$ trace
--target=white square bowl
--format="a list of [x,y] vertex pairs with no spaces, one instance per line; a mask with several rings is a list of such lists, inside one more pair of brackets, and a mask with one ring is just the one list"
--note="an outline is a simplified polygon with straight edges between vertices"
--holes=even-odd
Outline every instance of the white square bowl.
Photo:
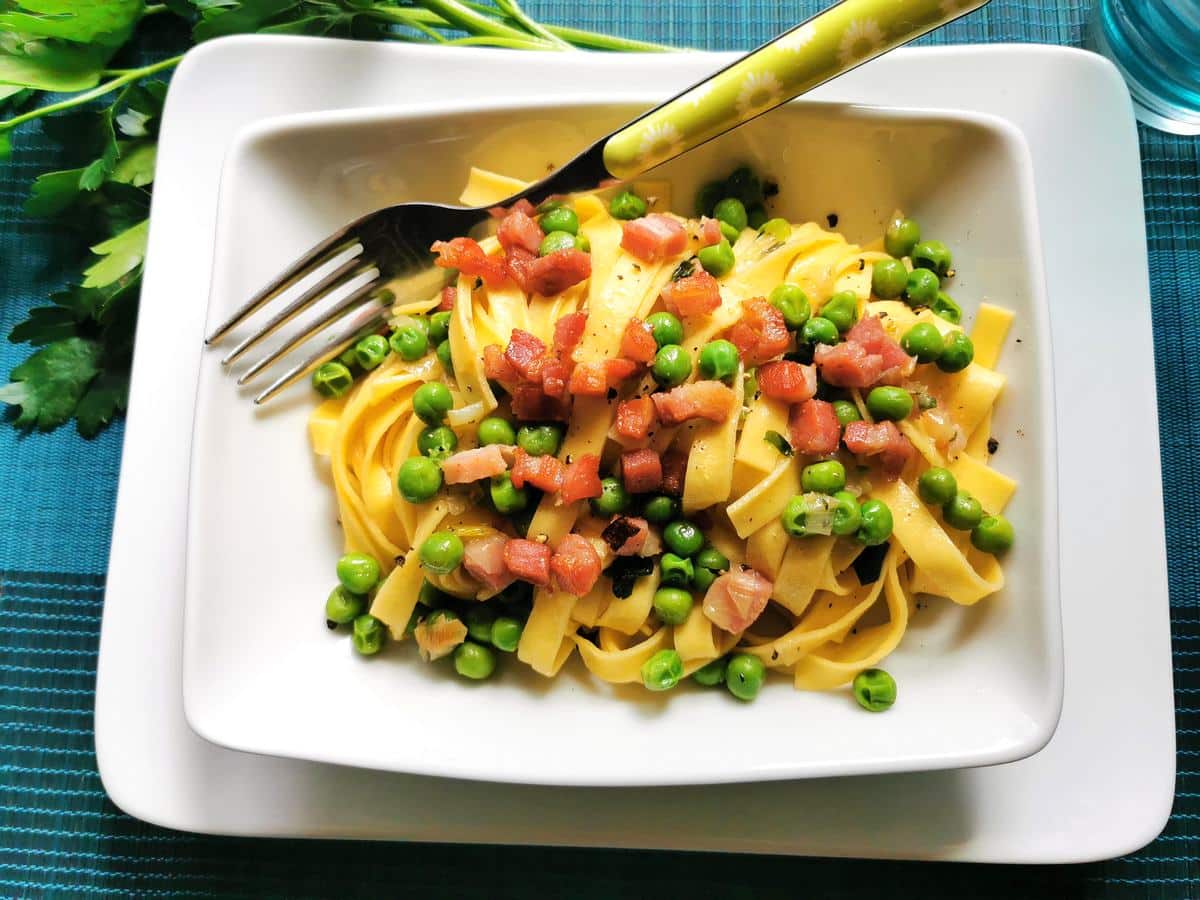
[[[878,236],[893,208],[903,208],[954,249],[958,275],[951,289],[969,316],[983,298],[1014,308],[1018,318],[1000,367],[1009,379],[992,427],[1001,445],[994,462],[1022,485],[1008,512],[1020,537],[1006,560],[1005,591],[969,609],[938,601],[916,615],[900,648],[884,662],[900,684],[900,701],[885,715],[866,715],[846,692],[804,694],[773,678],[753,704],[735,703],[723,692],[686,687],[665,696],[595,684],[576,661],[550,682],[512,664],[490,682],[473,686],[400,650],[365,660],[323,626],[322,605],[341,543],[331,491],[308,449],[305,422],[313,401],[302,389],[265,410],[255,409],[222,373],[215,352],[202,361],[192,457],[186,589],[184,698],[187,720],[202,737],[233,749],[389,770],[493,781],[596,786],[711,783],[925,770],[1003,763],[1028,756],[1046,744],[1058,723],[1062,692],[1053,393],[1046,302],[1028,149],[1018,130],[1000,119],[972,114],[793,103],[662,168],[683,211],[701,182],[746,161],[780,182],[772,210],[793,220],[837,218],[851,241]],[[500,102],[405,112],[361,110],[274,119],[245,130],[226,158],[222,181],[209,324],[218,321],[300,252],[348,220],[383,205],[410,199],[454,200],[472,164],[532,179],[649,104],[647,97],[617,97],[608,102]]]

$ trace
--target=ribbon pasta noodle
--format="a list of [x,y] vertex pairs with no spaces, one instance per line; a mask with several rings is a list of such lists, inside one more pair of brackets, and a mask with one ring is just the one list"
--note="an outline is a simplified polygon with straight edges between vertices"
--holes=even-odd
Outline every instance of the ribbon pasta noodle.
[[[1002,554],[1013,537],[1003,514],[1018,485],[989,465],[992,413],[1006,382],[997,368],[1013,313],[985,302],[968,337],[948,296],[917,302],[940,263],[941,244],[906,244],[901,258],[812,223],[769,222],[760,229],[670,215],[670,185],[647,182],[626,193],[585,194],[501,213],[498,235],[434,246],[458,270],[440,296],[397,299],[389,347],[379,359],[362,342],[332,366],[364,370],[351,384],[328,388],[338,368],[313,377],[328,397],[313,410],[307,428],[312,449],[327,465],[345,545],[337,589],[326,605],[332,623],[352,623],[356,648],[374,653],[386,631],[395,642],[414,638],[425,659],[451,655],[460,675],[489,676],[499,650],[546,678],[556,676],[574,655],[596,680],[663,689],[694,673],[703,684],[722,681],[743,700],[758,690],[733,685],[746,671],[781,671],[801,690],[825,690],[849,684],[900,645],[921,593],[970,607],[1003,588]],[[520,190],[521,181],[474,168],[462,202],[484,206]],[[732,220],[742,204],[721,202]]]

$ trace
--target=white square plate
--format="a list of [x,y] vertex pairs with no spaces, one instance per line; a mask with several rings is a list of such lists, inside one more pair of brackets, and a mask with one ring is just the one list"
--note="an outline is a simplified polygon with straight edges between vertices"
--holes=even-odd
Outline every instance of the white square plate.
[[[190,725],[205,738],[235,749],[422,774],[535,784],[626,785],[709,783],[920,770],[1009,762],[1044,747],[1059,719],[1062,681],[1054,433],[1049,331],[1029,153],[1019,130],[999,118],[960,113],[907,112],[807,103],[779,109],[655,171],[674,188],[667,208],[688,209],[699,186],[744,162],[779,182],[770,213],[796,221],[824,220],[829,213],[852,242],[880,236],[893,209],[902,208],[953,248],[958,272],[951,288],[970,320],[983,297],[1015,309],[1016,323],[999,368],[1009,377],[993,429],[1001,448],[993,462],[1022,485],[1007,512],[1021,538],[1004,562],[1005,589],[971,609],[937,601],[917,613],[902,645],[884,663],[900,683],[903,699],[885,716],[865,715],[848,692],[796,692],[785,678],[773,678],[752,705],[690,684],[666,697],[637,689],[606,690],[574,659],[557,679],[546,681],[512,660],[486,685],[465,684],[447,667],[421,664],[410,642],[367,661],[323,624],[322,609],[342,542],[328,480],[316,473],[304,423],[316,400],[305,384],[277,408],[255,409],[220,365],[221,347],[203,359],[193,442],[184,659],[184,703]],[[233,143],[222,178],[209,326],[222,322],[271,275],[344,223],[384,205],[409,200],[455,201],[473,162],[530,180],[653,104],[644,97],[622,103],[515,105],[500,99],[437,112],[353,111],[260,122]],[[737,752],[713,734],[737,734]]]
[[[1048,747],[1024,761],[982,769],[715,787],[603,790],[523,787],[401,775],[230,751],[198,738],[186,725],[181,694],[183,593],[189,451],[208,294],[221,163],[239,129],[268,116],[394,103],[407,96],[447,104],[475,98],[482,82],[504,95],[546,99],[541,57],[515,54],[257,36],[210,42],[193,51],[173,80],[165,115],[100,649],[95,730],[99,771],[114,803],[131,814],[170,829],[239,835],[575,845],[1002,862],[1078,862],[1120,855],[1142,846],[1160,832],[1174,800],[1175,726],[1147,265],[1137,135],[1126,90],[1112,66],[1090,54],[1056,47],[992,45],[899,50],[840,79],[816,96],[837,101],[936,105],[1003,115],[1023,130],[1033,155],[1054,340],[1060,468],[1062,609],[1066,672],[1062,720]],[[728,53],[647,57],[575,54],[555,56],[555,82],[566,90],[640,91],[652,83],[666,96],[732,59]],[[1128,427],[1107,433],[1109,456],[1094,454],[1094,427],[1116,402]],[[1111,457],[1145,475],[1136,481],[1110,478]],[[1109,523],[1116,507],[1140,528],[1117,532]],[[1096,267],[1096,247],[1124,247]],[[747,810],[735,832],[728,827],[731,808]],[[1139,565],[1104,564],[1134,557]]]

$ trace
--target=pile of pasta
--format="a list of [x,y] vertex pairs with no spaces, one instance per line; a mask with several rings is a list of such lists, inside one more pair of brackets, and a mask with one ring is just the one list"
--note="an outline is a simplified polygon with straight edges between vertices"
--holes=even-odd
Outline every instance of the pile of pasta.
[[[697,602],[683,625],[664,625],[652,611],[659,570],[639,579],[630,597],[617,599],[606,576],[584,597],[538,587],[516,654],[540,675],[555,676],[576,652],[592,675],[611,683],[638,682],[641,665],[659,650],[675,648],[688,674],[734,649],[757,655],[768,668],[790,674],[797,689],[827,689],[842,685],[889,654],[902,640],[919,594],[932,594],[969,606],[1001,589],[1005,579],[996,558],[972,548],[965,532],[950,530],[919,499],[912,478],[863,482],[864,495],[886,502],[895,525],[877,579],[861,584],[853,566],[864,546],[851,538],[830,536],[789,537],[779,518],[789,499],[801,492],[800,475],[806,459],[781,453],[766,435],[788,433],[788,408],[782,402],[746,395],[742,376],[732,382],[743,412],[720,423],[701,421],[659,430],[651,438],[656,451],[685,450],[688,460],[682,500],[684,515],[702,515],[708,541],[736,566],[749,565],[775,584],[769,608],[745,633],[731,634],[714,627]],[[641,261],[620,248],[622,229],[598,195],[574,197],[582,233],[591,243],[592,277],[555,297],[527,296],[512,284],[490,289],[472,277],[459,277],[449,333],[455,375],[447,376],[432,353],[413,363],[392,355],[344,396],[322,402],[309,420],[312,446],[329,464],[347,552],[366,552],[383,562],[387,574],[369,610],[402,639],[424,580],[455,597],[485,599],[487,595],[461,568],[444,577],[422,570],[415,548],[436,530],[452,529],[465,539],[505,529],[506,523],[466,494],[444,493],[425,505],[406,503],[398,494],[394,477],[402,461],[418,454],[417,438],[425,424],[412,412],[412,394],[425,380],[444,380],[455,398],[448,420],[464,448],[474,446],[474,424],[502,406],[484,374],[484,346],[507,343],[515,327],[551,343],[556,320],[580,309],[588,310],[587,328],[574,356],[579,361],[613,358],[630,317],[647,318],[683,255],[654,264]],[[810,223],[796,225],[783,243],[745,230],[734,246],[737,266],[719,285],[723,303],[710,316],[686,322],[685,346],[693,353],[736,323],[743,299],[764,296],[783,280],[799,284],[813,299],[851,290],[895,339],[919,320],[947,333],[958,326],[897,301],[870,301],[872,265],[887,254],[850,243],[839,234]],[[927,466],[943,466],[993,514],[1005,510],[1016,482],[988,466],[992,411],[1006,380],[994,369],[1013,316],[1007,311],[984,303],[974,320],[974,362],[961,372],[920,371],[923,388],[959,431],[951,454],[923,428],[920,416],[899,424]],[[599,454],[606,469],[622,448],[610,436],[618,397],[576,397],[560,459]],[[547,494],[532,517],[527,537],[554,546],[573,529],[598,540],[602,523],[589,519],[586,502],[559,505]],[[490,205],[520,189],[521,182],[475,169],[461,202]],[[669,184],[638,185],[657,210],[669,210]],[[437,297],[395,306],[396,319],[426,312],[438,304]],[[868,421],[862,395],[851,394]],[[481,242],[488,253],[497,245],[491,237]]]

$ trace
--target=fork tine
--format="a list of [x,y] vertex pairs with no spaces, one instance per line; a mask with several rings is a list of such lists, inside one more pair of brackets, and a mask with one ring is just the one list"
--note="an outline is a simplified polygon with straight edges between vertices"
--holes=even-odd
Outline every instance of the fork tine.
[[279,359],[310,339],[357,304],[364,298],[377,292],[385,281],[377,277],[354,291],[322,315],[307,328],[298,334],[288,339],[284,344],[249,367],[237,380],[238,386],[247,384]]
[[314,370],[321,364],[333,358],[342,352],[361,336],[371,332],[386,321],[386,308],[382,307],[374,300],[370,300],[359,308],[323,349],[317,351],[289,370],[255,398],[254,403],[260,405],[268,401],[280,392]]
[[229,366],[244,354],[316,302],[330,293],[343,287],[357,277],[375,268],[374,263],[360,259],[357,255],[348,259],[290,303],[255,332],[244,339],[222,360],[222,366]]
[[205,339],[205,345],[214,345],[265,304],[358,243],[357,238],[347,237],[349,229],[343,229],[318,244],[290,265],[275,279],[256,293]]

